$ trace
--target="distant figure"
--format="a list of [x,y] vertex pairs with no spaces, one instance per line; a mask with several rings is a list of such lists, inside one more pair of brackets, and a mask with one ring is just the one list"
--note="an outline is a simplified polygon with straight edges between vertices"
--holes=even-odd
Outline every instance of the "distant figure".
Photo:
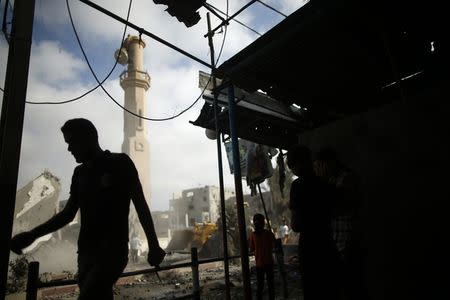
[[293,181],[291,186],[289,207],[292,213],[291,224],[292,230],[300,233],[299,242],[299,260],[305,300],[329,300],[338,298],[337,269],[339,260],[336,246],[333,240],[330,228],[333,192],[329,185],[314,174],[311,151],[306,146],[298,145],[289,150],[287,156],[287,165],[298,178]]
[[133,263],[137,263],[138,261],[138,253],[141,246],[141,242],[139,238],[137,236],[133,235],[132,239],[130,241],[130,255]]
[[11,250],[18,254],[22,254],[22,249],[32,244],[35,239],[57,230],[61,228],[72,221],[79,209],[81,216],[81,226],[78,241],[78,283],[80,290],[79,299],[113,299],[113,285],[121,275],[128,261],[128,217],[131,198],[135,207],[147,238],[149,248],[148,261],[150,265],[157,266],[164,260],[165,252],[159,245],[151,215],[141,187],[137,171],[132,161],[126,154],[112,153],[107,150],[103,151],[99,146],[97,130],[89,120],[79,118],[68,120],[61,129],[69,150],[79,165],[75,168],[70,189],[70,196],[65,208],[49,220],[30,231],[21,233],[13,237],[11,243]]
[[279,234],[283,244],[286,244],[288,240],[289,236],[289,231],[290,231],[288,226],[286,220],[283,220],[283,225],[280,226],[279,230]]
[[257,300],[263,299],[264,281],[264,277],[266,277],[267,281],[269,295],[269,299],[275,299],[274,276],[274,263],[273,256],[274,242],[275,238],[273,234],[270,230],[265,229],[265,217],[261,214],[255,214],[253,218],[253,223],[255,231],[250,234],[250,250],[254,253],[256,265],[257,281]]

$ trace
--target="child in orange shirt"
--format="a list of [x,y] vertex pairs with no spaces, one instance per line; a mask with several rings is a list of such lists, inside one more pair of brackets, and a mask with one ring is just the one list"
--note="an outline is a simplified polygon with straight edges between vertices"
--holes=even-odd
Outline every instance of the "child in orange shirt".
[[253,220],[255,231],[250,234],[250,250],[254,253],[256,265],[257,279],[257,300],[263,299],[264,280],[264,276],[266,276],[269,295],[269,299],[275,299],[274,282],[274,262],[272,253],[274,246],[274,242],[275,238],[272,232],[264,228],[265,224],[265,217],[261,214],[254,214]]

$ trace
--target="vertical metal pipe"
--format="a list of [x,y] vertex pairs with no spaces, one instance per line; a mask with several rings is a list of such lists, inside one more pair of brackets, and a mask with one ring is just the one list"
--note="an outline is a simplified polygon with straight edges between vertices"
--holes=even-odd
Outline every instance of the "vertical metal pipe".
[[251,293],[248,250],[244,204],[243,197],[241,173],[238,134],[236,120],[236,106],[234,92],[234,87],[231,83],[228,88],[229,118],[230,128],[230,132],[232,143],[233,164],[235,187],[237,213],[239,229],[240,243],[241,263],[244,291],[244,299],[248,300],[252,298]]
[[199,300],[200,298],[200,293],[199,274],[199,266],[197,248],[193,247],[194,248],[191,248],[191,264],[193,283],[193,299]]
[[[224,266],[225,285],[226,293],[226,300],[230,300],[230,287],[229,268],[228,249],[227,234],[226,213],[225,204],[224,185],[223,174],[222,155],[220,135],[220,130],[218,116],[218,91],[216,91],[217,83],[216,84],[215,69],[216,64],[215,61],[215,54],[214,47],[212,39],[212,35],[208,35],[208,41],[210,49],[211,59],[211,64],[213,68],[211,72],[211,78],[213,87],[214,101],[214,112],[216,135],[217,146],[218,164],[219,178],[220,194],[221,218],[222,224],[222,230]],[[210,14],[207,12],[207,18],[208,32],[212,31],[211,30]]]
[[39,262],[35,261],[33,261],[29,263],[28,270],[28,274],[26,290],[26,300],[36,300],[37,298],[38,285],[39,275]]
[[28,76],[29,62],[32,38],[35,0],[16,0],[14,4],[14,8],[6,74],[0,126],[0,189],[1,193],[0,214],[0,299],[5,298],[10,248],[10,242],[13,224],[16,192],[22,135]]
[[265,215],[266,220],[268,225],[269,230],[272,231],[271,223],[269,218],[265,204],[265,202],[261,191],[260,184],[257,184],[258,189],[260,196],[261,201]]

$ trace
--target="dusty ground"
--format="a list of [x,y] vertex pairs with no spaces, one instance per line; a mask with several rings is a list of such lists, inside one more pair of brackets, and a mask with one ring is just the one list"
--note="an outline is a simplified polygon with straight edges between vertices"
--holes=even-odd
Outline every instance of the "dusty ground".
[[[192,275],[190,267],[160,272],[161,283],[155,274],[151,274],[138,276],[121,278],[118,282],[115,288],[115,299],[139,300],[142,299],[175,299],[192,294]],[[216,300],[225,299],[225,290],[223,265],[221,262],[199,265],[201,294],[201,299],[212,300]],[[77,299],[78,291],[76,286],[70,286],[61,288],[40,290],[38,299],[53,300],[73,300]],[[240,265],[234,263],[230,263],[231,298],[234,300],[239,299],[243,299],[241,271]],[[299,275],[295,266],[287,266],[286,267],[287,274],[289,298],[286,298],[302,300]],[[275,272],[276,299],[283,299],[282,284],[277,268]],[[253,268],[254,262],[251,257],[250,262],[253,293],[255,293],[256,281],[256,275]],[[146,268],[149,266],[142,260],[139,264],[130,264],[126,270],[132,270]],[[180,256],[173,258],[178,261],[189,256],[178,255]],[[9,297],[6,299],[26,299],[21,297],[13,298]]]

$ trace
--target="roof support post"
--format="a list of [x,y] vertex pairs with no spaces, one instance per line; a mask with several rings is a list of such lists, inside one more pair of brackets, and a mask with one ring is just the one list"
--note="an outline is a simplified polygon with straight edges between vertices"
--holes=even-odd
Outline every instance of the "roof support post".
[[244,292],[244,300],[252,300],[251,292],[248,251],[248,244],[247,240],[245,214],[243,197],[241,172],[240,163],[240,158],[237,126],[236,121],[236,107],[234,92],[234,87],[231,83],[228,88],[229,115],[230,133],[232,142],[233,166],[235,186],[236,201],[238,222],[240,241],[241,264]]
[[[210,49],[211,64],[212,66],[211,78],[213,87],[214,100],[213,104],[214,108],[214,115],[217,145],[218,165],[219,176],[220,196],[221,217],[222,227],[222,231],[223,249],[225,284],[226,296],[225,300],[230,300],[230,289],[229,266],[227,232],[226,214],[225,207],[224,182],[223,177],[223,173],[222,154],[221,147],[220,130],[218,118],[218,92],[216,89],[215,65],[216,66],[215,60],[214,43],[213,45],[212,35],[208,35],[208,42]],[[207,18],[208,32],[212,31],[211,30],[210,14],[207,12]]]
[[35,0],[15,0],[14,7],[11,35],[9,49],[0,124],[0,189],[2,193],[0,205],[0,299],[4,299],[6,291],[6,285],[8,270],[11,236],[13,224],[18,174],[25,106],[27,87],[29,63],[32,39]]
[[246,4],[231,16],[227,19],[223,21],[216,27],[211,31],[207,31],[209,32],[205,35],[203,36],[205,37],[208,35],[212,35],[220,28],[225,25],[228,25],[230,20],[234,19],[234,18],[248,7],[257,1],[258,0],[252,0]]

